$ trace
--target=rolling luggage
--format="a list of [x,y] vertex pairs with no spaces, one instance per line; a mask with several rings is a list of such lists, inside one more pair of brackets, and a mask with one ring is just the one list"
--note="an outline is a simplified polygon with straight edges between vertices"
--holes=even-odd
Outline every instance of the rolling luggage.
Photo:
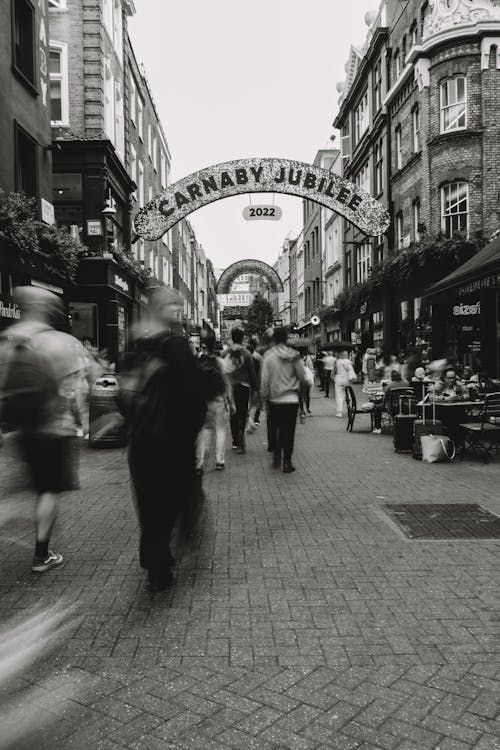
[[410,412],[413,401],[411,398],[399,397],[399,413],[394,418],[394,435],[393,440],[395,452],[412,452],[414,441],[414,424],[417,419],[417,414],[409,413],[405,414],[403,410],[403,399],[408,406],[408,412]]
[[[414,434],[413,457],[415,459],[422,460],[422,452],[421,437],[424,435],[441,435],[445,434],[444,427],[442,421],[436,419],[436,406],[434,396],[432,402],[432,421],[426,421],[426,413],[425,404],[424,402],[422,413],[422,419],[414,421]],[[423,402],[425,398],[425,386],[423,386]]]

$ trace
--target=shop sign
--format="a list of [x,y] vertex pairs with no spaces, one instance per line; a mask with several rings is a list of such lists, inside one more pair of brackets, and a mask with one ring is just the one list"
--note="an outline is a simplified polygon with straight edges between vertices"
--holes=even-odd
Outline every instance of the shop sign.
[[113,281],[114,285],[120,289],[125,293],[129,294],[129,285],[127,281],[123,279],[117,274],[115,274],[114,277]]
[[87,236],[102,236],[102,224],[100,220],[87,220]]
[[465,305],[462,303],[453,307],[453,315],[458,316],[479,315],[481,311],[480,308],[480,301],[475,304],[469,305]]
[[18,320],[21,316],[21,312],[19,307],[14,302],[10,302],[5,305],[0,299],[0,317],[8,319],[14,319]]
[[47,224],[51,225],[55,223],[55,217],[54,208],[53,204],[41,197],[41,215],[42,221]]
[[48,74],[47,57],[47,37],[46,12],[46,0],[38,0],[38,4],[41,16],[40,23],[39,34],[40,74],[40,87],[43,105],[47,107]]
[[481,290],[500,286],[500,274],[490,274],[479,279],[460,286],[458,290],[459,297],[470,293],[474,293]]
[[263,220],[272,220],[276,221],[281,219],[282,215],[282,210],[279,206],[273,205],[265,205],[246,206],[243,210],[243,218],[248,221]]

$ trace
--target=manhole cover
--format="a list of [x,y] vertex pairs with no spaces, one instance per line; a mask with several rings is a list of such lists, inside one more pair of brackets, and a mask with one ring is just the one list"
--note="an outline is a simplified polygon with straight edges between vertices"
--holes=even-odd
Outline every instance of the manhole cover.
[[500,538],[500,517],[494,515],[477,504],[432,504],[385,504],[386,510],[391,517],[401,528],[408,537],[414,539],[483,539]]

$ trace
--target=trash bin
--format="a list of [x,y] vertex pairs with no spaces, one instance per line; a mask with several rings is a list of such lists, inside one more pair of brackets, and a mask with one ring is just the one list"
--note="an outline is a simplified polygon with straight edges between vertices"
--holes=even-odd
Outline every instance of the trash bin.
[[89,402],[89,447],[108,447],[112,448],[123,447],[126,443],[126,437],[125,420],[118,410],[117,399],[119,388],[118,380],[114,374],[100,376],[95,380],[91,388]]

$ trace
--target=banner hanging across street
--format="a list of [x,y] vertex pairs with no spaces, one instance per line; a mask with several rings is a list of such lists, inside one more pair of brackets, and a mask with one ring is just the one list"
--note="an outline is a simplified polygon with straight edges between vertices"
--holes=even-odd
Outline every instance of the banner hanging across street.
[[148,240],[158,240],[179,221],[194,211],[212,202],[237,194],[270,192],[294,195],[316,202],[342,215],[367,235],[380,235],[386,231],[390,223],[390,217],[383,205],[351,182],[325,169],[301,162],[275,158],[254,158],[237,160],[223,163],[200,170],[174,183],[140,210],[134,220],[135,229],[139,237]]

